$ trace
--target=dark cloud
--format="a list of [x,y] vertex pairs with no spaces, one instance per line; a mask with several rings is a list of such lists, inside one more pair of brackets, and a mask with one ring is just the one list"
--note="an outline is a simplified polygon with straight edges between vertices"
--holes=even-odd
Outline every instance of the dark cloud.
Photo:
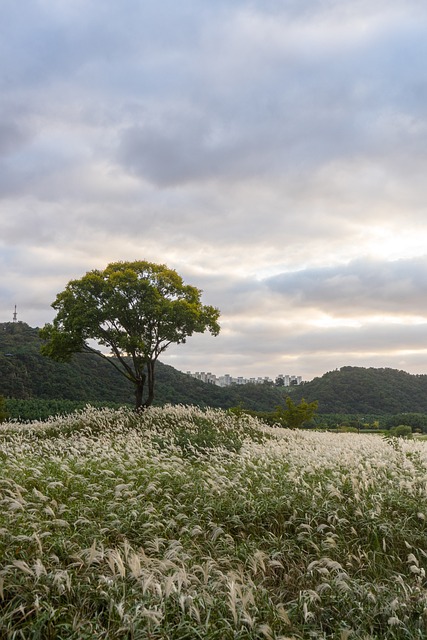
[[29,140],[31,136],[25,124],[19,123],[9,120],[3,120],[0,123],[0,156],[6,156],[11,154],[22,148]]
[[284,273],[268,279],[266,283],[271,290],[293,301],[303,308],[312,307],[334,315],[356,316],[376,313],[386,313],[422,315],[427,312],[427,257],[408,260],[384,261],[368,259],[361,259],[342,265]]
[[289,17],[286,8],[274,19],[259,8],[232,15],[230,27],[215,21],[200,42],[196,58],[187,57],[191,47],[179,59],[186,66],[178,71],[179,84],[171,78],[169,65],[163,80],[163,90],[159,95],[164,102],[146,103],[145,122],[135,123],[124,129],[119,142],[118,159],[129,170],[162,186],[208,179],[252,178],[256,176],[309,174],[333,162],[364,158],[386,166],[390,172],[399,171],[411,156],[425,156],[425,131],[420,130],[420,96],[426,89],[420,65],[425,56],[427,46],[418,21],[408,21],[402,25],[396,20],[374,21],[371,27],[368,14],[365,28],[361,25],[359,37],[354,37],[351,23],[315,22],[316,9],[321,8],[327,17],[338,11],[336,3],[314,5],[308,22]]

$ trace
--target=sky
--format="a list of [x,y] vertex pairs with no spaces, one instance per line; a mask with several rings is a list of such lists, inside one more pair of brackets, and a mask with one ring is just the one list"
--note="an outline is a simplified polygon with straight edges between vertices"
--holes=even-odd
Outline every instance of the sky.
[[175,268],[187,283],[203,289],[203,302],[221,309],[221,334],[195,335],[166,352],[162,361],[178,369],[247,376],[301,375],[305,381],[343,366],[386,367],[427,374],[427,2],[421,0],[128,0],[1,0],[0,56],[0,322],[11,322],[15,303],[20,320],[39,327],[55,318],[51,303],[69,281],[117,260],[147,260]]

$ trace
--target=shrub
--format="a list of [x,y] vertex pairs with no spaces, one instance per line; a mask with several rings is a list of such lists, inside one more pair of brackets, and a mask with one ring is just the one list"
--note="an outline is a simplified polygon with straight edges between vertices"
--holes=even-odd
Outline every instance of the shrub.
[[412,436],[412,427],[408,425],[404,425],[402,424],[391,428],[389,432],[389,435],[395,437],[407,438],[411,438]]

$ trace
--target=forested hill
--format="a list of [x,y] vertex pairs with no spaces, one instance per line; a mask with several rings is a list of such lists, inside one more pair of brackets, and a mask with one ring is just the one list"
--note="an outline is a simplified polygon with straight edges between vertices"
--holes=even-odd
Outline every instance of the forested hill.
[[[237,406],[258,411],[273,411],[289,394],[296,403],[304,397],[309,402],[317,400],[319,404],[319,413],[354,414],[390,414],[406,412],[427,413],[427,375],[412,375],[402,371],[386,368],[343,367],[339,370],[329,372],[302,385],[285,389],[268,385],[244,385],[222,388],[195,380],[170,366],[158,362],[155,404],[175,403],[228,408]],[[41,342],[37,328],[33,328],[22,322],[12,323],[0,323],[0,394],[7,398],[27,399],[32,398],[94,402],[134,403],[133,385],[122,376],[107,362],[98,356],[90,354],[76,354],[70,364],[57,363],[40,354]]]
[[[57,363],[41,355],[40,348],[42,343],[37,328],[33,328],[22,322],[15,323],[0,323],[0,395],[9,398],[26,399],[31,398],[101,402],[134,403],[134,387],[107,362],[98,356],[90,354],[76,354],[70,364]],[[271,411],[285,399],[283,390],[265,385],[244,385],[223,389],[194,379],[168,365],[159,362],[156,369],[157,375],[155,404],[160,405],[167,403],[220,407],[227,408],[240,405],[246,408],[261,411]]]
[[406,412],[414,412],[427,413],[427,375],[414,375],[401,371],[389,368],[368,368],[345,366],[338,370],[329,372],[298,387],[293,388],[292,398],[295,402],[303,397],[308,401],[319,400],[319,413],[378,414],[392,414]]

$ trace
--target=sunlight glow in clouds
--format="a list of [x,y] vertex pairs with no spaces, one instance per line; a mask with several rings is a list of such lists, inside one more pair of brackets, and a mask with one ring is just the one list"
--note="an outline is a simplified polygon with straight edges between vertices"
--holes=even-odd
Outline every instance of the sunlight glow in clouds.
[[390,260],[407,259],[413,257],[420,257],[426,255],[426,242],[425,228],[409,229],[404,228],[396,229],[389,229],[382,227],[375,227],[370,230],[371,239],[366,241],[366,253],[373,257],[385,260]]

